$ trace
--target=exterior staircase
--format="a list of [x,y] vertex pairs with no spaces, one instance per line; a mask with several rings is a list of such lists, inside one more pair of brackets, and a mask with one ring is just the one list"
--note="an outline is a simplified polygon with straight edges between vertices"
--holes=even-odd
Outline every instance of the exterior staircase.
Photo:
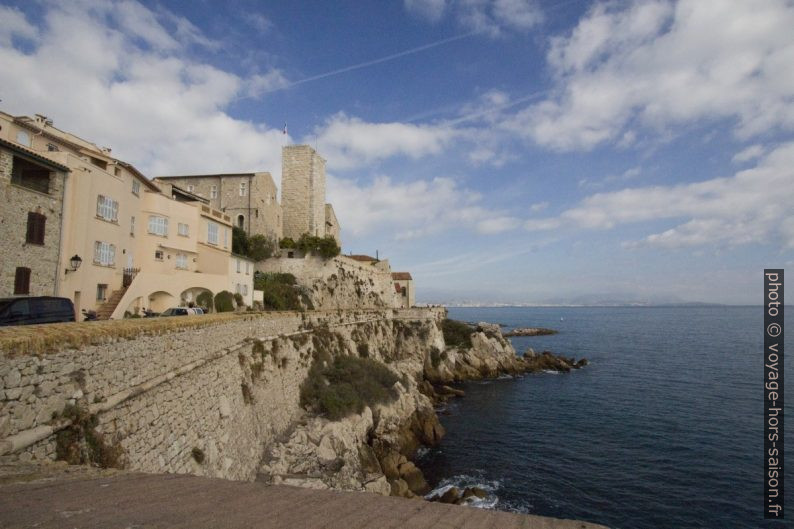
[[97,320],[105,320],[109,319],[113,313],[126,292],[128,287],[124,287],[114,291],[108,300],[97,309]]

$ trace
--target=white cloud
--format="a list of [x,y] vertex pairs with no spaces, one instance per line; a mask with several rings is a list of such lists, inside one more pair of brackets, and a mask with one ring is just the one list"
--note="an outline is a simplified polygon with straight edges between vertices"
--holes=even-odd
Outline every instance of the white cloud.
[[660,233],[650,234],[641,241],[633,241],[630,245],[644,244],[669,248],[702,245],[736,246],[753,243],[771,243],[794,249],[794,209],[790,208],[794,200],[794,141],[777,148],[760,161],[755,167],[738,172],[733,176],[680,185],[631,188],[614,192],[594,194],[556,217],[527,221],[525,228],[532,231],[557,229],[568,226],[592,229],[609,229],[623,224],[653,221],[683,221],[677,225]]
[[405,0],[404,3],[407,10],[432,22],[437,22],[446,14],[451,15],[459,24],[467,29],[494,37],[501,35],[506,30],[526,31],[533,28],[543,21],[543,14],[536,1],[530,0]]
[[742,163],[756,159],[763,155],[766,150],[764,146],[759,144],[755,144],[744,149],[732,157],[732,161],[735,163]]
[[[362,166],[379,160],[397,155],[404,155],[414,159],[433,154],[437,154],[459,134],[453,127],[444,125],[418,125],[398,122],[384,123],[370,123],[354,117],[350,117],[343,113],[338,113],[330,118],[321,126],[314,129],[319,149],[332,167],[339,170]],[[307,137],[304,141],[314,143],[314,137]]]
[[10,46],[14,38],[21,38],[27,40],[33,40],[37,38],[38,32],[36,28],[28,22],[23,13],[17,9],[12,7],[0,6],[0,20],[2,20],[2,24],[0,24],[0,46]]
[[416,14],[433,22],[440,20],[447,6],[447,0],[404,0],[405,7],[408,11]]
[[794,42],[791,38],[791,29],[794,25],[794,5],[783,0],[724,2],[717,0],[683,0],[675,2],[597,3],[570,34],[552,38],[547,58],[557,85],[555,96],[522,110],[506,124],[506,128],[546,146],[560,150],[589,149],[605,142],[633,143],[637,129],[663,130],[673,125],[705,120],[731,119],[735,124],[734,131],[739,138],[747,138],[773,129],[794,130],[794,71],[787,65],[794,64]]
[[362,184],[350,179],[338,178],[328,174],[328,200],[333,203],[343,229],[358,237],[381,229],[390,233],[397,239],[411,239],[439,233],[454,227],[471,229],[484,234],[501,232],[518,226],[519,222],[498,211],[490,210],[480,205],[481,196],[477,193],[458,186],[454,180],[440,177],[429,180],[420,180],[409,182],[395,182],[384,176],[377,177],[373,181]]
[[56,126],[113,149],[114,154],[138,167],[150,176],[173,173],[241,170],[272,170],[279,179],[281,131],[259,124],[232,118],[224,110],[236,98],[282,80],[277,70],[246,79],[239,75],[193,60],[187,48],[192,45],[212,48],[216,45],[186,19],[162,10],[151,10],[136,2],[127,1],[98,4],[78,1],[61,4],[48,4],[40,27],[35,27],[19,13],[3,8],[5,35],[10,34],[5,16],[12,12],[12,34],[23,34],[32,41],[32,49],[19,49],[8,39],[0,39],[0,84],[3,88],[3,110],[19,114],[43,113],[53,119]]

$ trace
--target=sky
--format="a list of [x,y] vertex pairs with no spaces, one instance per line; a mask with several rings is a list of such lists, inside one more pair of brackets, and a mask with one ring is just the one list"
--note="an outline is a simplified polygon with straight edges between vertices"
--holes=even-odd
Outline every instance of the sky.
[[280,183],[280,150],[284,144],[309,143],[327,160],[327,194],[341,223],[344,252],[376,254],[414,275],[419,302],[577,303],[604,300],[754,304],[762,302],[762,269],[791,267],[794,261],[794,2],[787,0],[586,1],[582,0],[417,0],[367,2],[145,1],[0,1],[0,110],[17,115],[46,114],[59,127],[103,146],[149,175],[269,170]]

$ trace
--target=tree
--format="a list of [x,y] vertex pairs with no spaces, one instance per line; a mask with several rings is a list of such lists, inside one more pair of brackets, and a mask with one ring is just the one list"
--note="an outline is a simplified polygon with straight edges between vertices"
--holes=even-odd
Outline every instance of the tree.
[[297,242],[296,247],[300,250],[306,253],[314,253],[326,259],[332,258],[340,254],[341,250],[333,237],[329,236],[322,238],[316,236],[312,236],[308,234],[303,234]]
[[215,308],[216,312],[230,312],[234,311],[234,297],[232,293],[224,290],[216,294],[214,301]]
[[233,227],[232,246],[232,252],[238,255],[247,256],[249,249],[249,241],[246,232],[242,228],[236,227]]
[[275,249],[273,241],[260,234],[252,235],[248,240],[248,251],[247,256],[256,261],[261,261],[271,257]]

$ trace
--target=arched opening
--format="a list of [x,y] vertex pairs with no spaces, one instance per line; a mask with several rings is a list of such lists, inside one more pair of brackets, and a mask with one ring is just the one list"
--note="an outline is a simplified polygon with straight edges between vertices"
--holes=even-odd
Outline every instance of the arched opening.
[[244,215],[240,214],[242,215],[238,215],[237,220],[237,224],[239,228],[244,228],[245,223],[245,219]]
[[213,301],[214,297],[211,291],[202,287],[191,287],[182,292],[180,296],[181,305],[191,307],[200,307],[207,311],[211,311],[213,307]]
[[144,299],[143,297],[138,297],[132,300],[125,310],[124,317],[137,316],[143,316],[145,308]]
[[157,312],[162,312],[169,308],[177,305],[177,299],[170,293],[163,291],[158,291],[151,293],[148,297],[150,310]]

